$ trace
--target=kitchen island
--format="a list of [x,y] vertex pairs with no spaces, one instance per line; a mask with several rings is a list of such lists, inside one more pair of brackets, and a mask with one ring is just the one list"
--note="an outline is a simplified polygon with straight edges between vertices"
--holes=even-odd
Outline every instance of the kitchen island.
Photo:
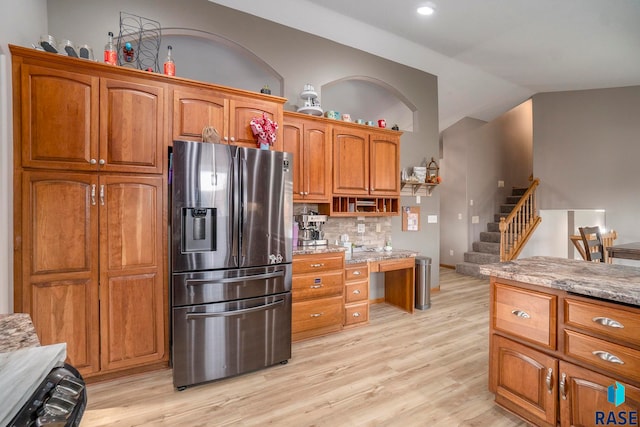
[[[546,426],[595,425],[600,421],[623,415],[637,418],[640,407],[640,294],[640,269],[628,266],[546,257],[533,257],[502,263],[483,265],[479,271],[490,276],[490,345],[489,388],[495,395],[496,403],[536,425]],[[619,385],[623,386],[626,399],[611,397],[621,393]]]

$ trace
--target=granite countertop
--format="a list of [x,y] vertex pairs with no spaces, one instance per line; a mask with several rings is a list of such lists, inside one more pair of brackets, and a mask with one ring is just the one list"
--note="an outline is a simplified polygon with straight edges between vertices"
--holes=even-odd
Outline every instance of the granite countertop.
[[483,274],[570,292],[577,294],[623,303],[640,306],[640,268],[626,265],[622,265],[588,262],[588,261],[539,256],[500,263],[482,265],[479,271]]
[[346,252],[345,261],[346,264],[353,264],[374,261],[382,261],[401,258],[414,257],[419,254],[415,251],[399,249],[395,249],[391,251],[375,250],[367,250],[352,252],[347,252],[345,247],[337,245],[324,245],[322,246],[311,246],[301,247],[301,246],[294,248],[293,255],[310,254],[316,254],[336,252]]
[[14,314],[4,314],[0,315],[0,353],[4,353],[30,347],[41,346],[33,324],[30,315],[25,313],[16,313]]

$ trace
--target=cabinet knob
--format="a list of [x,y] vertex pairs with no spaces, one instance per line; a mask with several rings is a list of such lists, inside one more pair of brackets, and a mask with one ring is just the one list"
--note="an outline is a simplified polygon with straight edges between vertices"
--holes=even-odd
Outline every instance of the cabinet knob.
[[235,142],[235,137],[231,137],[230,140],[231,142]]
[[223,139],[225,141],[229,141],[229,138],[226,136],[224,136]]
[[315,285],[311,285],[310,288],[313,289],[317,289],[322,288],[323,285],[322,284],[319,284]]
[[310,264],[310,267],[315,268],[319,268],[324,266],[324,263],[316,263],[314,264]]
[[315,314],[311,314],[310,317],[315,318],[319,317],[323,315],[323,313],[313,313]]
[[100,165],[104,165],[106,163],[104,159],[100,159],[99,162]]
[[97,163],[96,159],[91,159],[90,162],[91,166],[92,165],[98,164]]
[[608,352],[604,351],[593,351],[592,354],[607,362],[623,365],[624,365],[624,361],[622,360],[618,357]]
[[565,400],[567,399],[566,390],[566,385],[567,377],[565,373],[563,373],[561,377],[561,380],[559,386],[560,390],[560,394],[563,400]]
[[360,313],[359,312],[355,312],[351,315],[355,318],[360,317]]
[[548,368],[548,371],[545,379],[549,395],[550,393],[551,395],[553,388],[552,384],[553,374],[553,370],[552,368]]
[[624,325],[617,321],[609,318],[607,317],[593,317],[592,321],[601,325],[613,328],[624,328]]
[[357,289],[353,291],[353,294],[358,295],[361,293],[359,289]]
[[361,271],[357,270],[359,271],[355,271],[351,274],[356,275],[360,275],[362,274]]
[[531,316],[525,311],[515,309],[511,311],[512,314],[518,317],[525,319],[529,319]]

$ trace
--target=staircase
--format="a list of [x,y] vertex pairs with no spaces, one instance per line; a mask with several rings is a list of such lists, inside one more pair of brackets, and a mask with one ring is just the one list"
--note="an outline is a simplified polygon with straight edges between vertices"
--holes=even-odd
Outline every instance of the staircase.
[[487,223],[487,231],[480,232],[480,241],[473,242],[472,247],[472,252],[464,252],[464,262],[456,264],[456,272],[462,274],[482,278],[488,277],[479,272],[480,265],[500,262],[500,248],[501,234],[499,226],[501,218],[507,218],[517,204],[521,197],[527,190],[527,188],[513,188],[512,195],[507,197],[506,203],[500,206],[499,213],[494,215],[494,222]]

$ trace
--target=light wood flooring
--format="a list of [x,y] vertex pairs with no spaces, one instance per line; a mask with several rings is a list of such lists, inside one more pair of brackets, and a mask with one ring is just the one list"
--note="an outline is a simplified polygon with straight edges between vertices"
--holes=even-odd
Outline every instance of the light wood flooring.
[[386,304],[371,306],[370,325],[293,344],[292,358],[287,365],[280,365],[237,377],[188,388],[181,392],[174,390],[170,370],[158,371],[88,386],[88,406],[80,426],[330,426],[523,426],[528,425],[495,405],[492,394],[487,391],[488,363],[488,313],[489,291],[488,281],[460,275],[449,269],[441,269],[440,291],[432,294],[432,308],[411,315]]

